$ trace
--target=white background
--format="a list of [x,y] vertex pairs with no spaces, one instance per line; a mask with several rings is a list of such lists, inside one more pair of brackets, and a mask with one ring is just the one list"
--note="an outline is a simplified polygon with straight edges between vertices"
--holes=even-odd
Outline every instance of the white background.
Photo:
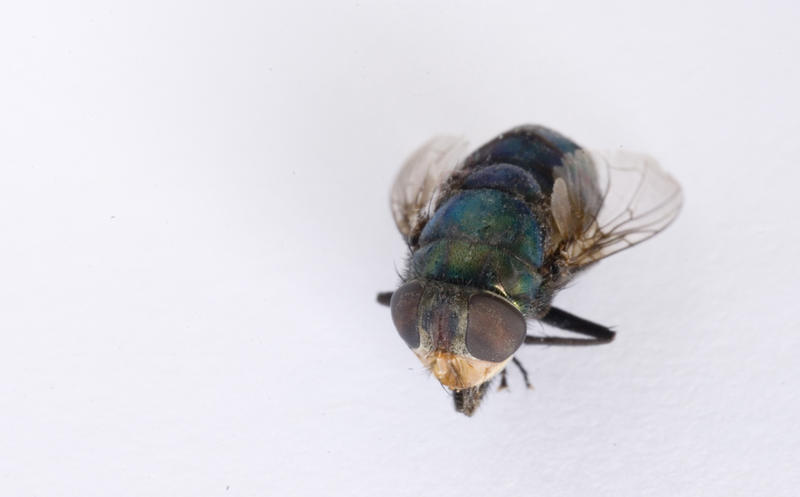
[[[793,496],[800,484],[800,343],[797,194],[800,187],[800,6],[790,0],[765,2],[322,2],[13,2],[0,9],[0,494],[10,496],[322,496],[326,495]],[[620,331],[613,345],[589,349],[529,348],[519,353],[536,388],[527,392],[513,370],[510,392],[492,393],[472,420],[453,412],[450,398],[404,346],[374,295],[395,286],[405,249],[389,215],[388,190],[399,164],[418,144],[437,132],[463,134],[477,145],[507,128],[526,122],[546,124],[589,147],[647,151],[683,183],[687,201],[678,222],[652,241],[602,262],[556,298],[559,306]]]

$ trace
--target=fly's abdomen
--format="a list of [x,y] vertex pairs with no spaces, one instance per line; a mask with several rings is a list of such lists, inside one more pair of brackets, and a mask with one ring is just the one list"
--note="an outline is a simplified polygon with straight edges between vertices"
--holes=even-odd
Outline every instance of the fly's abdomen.
[[565,154],[581,149],[578,145],[562,135],[545,127],[533,125],[520,126],[500,135],[471,154],[464,163],[463,170],[477,170],[501,164],[513,165],[527,172],[540,189],[542,194],[549,196],[552,191],[554,181],[553,168],[561,165]]
[[417,276],[490,290],[500,290],[522,305],[537,300],[542,282],[541,270],[547,251],[549,223],[545,209],[554,184],[553,168],[561,164],[565,154],[578,149],[576,144],[549,129],[537,126],[522,126],[503,134],[480,148],[468,157],[461,169],[465,173],[455,192],[439,207],[423,229],[418,240],[418,249],[412,254],[411,269]]

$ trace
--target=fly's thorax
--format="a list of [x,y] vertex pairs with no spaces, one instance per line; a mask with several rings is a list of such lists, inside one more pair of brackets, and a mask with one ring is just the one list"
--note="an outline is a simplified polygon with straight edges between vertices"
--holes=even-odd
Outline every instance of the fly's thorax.
[[541,305],[540,298],[547,281],[549,260],[554,248],[550,242],[550,216],[540,201],[541,191],[532,173],[512,164],[490,164],[465,171],[467,175],[452,185],[452,190],[425,225],[411,253],[408,273],[411,277],[469,286],[499,293],[520,306],[526,314],[535,314]]
[[452,389],[462,389],[476,386],[490,379],[502,369],[522,343],[526,333],[526,322],[520,310],[504,297],[483,290],[424,279],[417,279],[406,282],[395,292],[391,300],[392,317],[400,335],[425,366],[446,386]]

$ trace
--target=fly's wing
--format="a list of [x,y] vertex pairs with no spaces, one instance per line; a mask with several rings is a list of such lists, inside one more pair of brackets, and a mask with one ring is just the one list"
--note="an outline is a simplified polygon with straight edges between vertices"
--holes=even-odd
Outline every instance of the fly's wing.
[[562,254],[572,267],[582,267],[649,239],[667,227],[678,216],[683,200],[681,188],[674,178],[660,168],[657,162],[650,156],[625,151],[597,152],[579,150],[567,155],[562,167],[557,168],[551,203],[554,222],[562,247]]
[[407,240],[428,219],[441,191],[441,187],[449,176],[461,163],[467,152],[467,142],[460,138],[449,136],[438,136],[429,140],[419,148],[407,159],[396,178],[391,191],[391,206],[394,219],[399,230]]

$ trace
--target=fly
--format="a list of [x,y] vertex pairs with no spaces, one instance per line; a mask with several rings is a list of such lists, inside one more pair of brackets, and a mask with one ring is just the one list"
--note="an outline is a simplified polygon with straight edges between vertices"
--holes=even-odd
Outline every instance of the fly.
[[[610,329],[551,306],[555,294],[579,273],[600,260],[639,243],[664,230],[676,217],[683,203],[680,185],[649,156],[619,151],[604,153],[588,151],[559,133],[541,126],[523,125],[503,133],[468,155],[465,142],[447,135],[431,139],[410,156],[398,174],[390,194],[393,218],[411,252],[398,290],[379,294],[378,301],[390,307],[392,319],[401,338],[440,382],[452,392],[456,410],[469,416],[475,411],[493,379],[500,374],[500,388],[506,387],[505,368],[512,361],[520,368],[528,385],[527,373],[514,355],[523,344],[566,345],[597,345],[611,342],[616,334]],[[575,338],[527,335],[527,321],[534,320],[584,336]]]

